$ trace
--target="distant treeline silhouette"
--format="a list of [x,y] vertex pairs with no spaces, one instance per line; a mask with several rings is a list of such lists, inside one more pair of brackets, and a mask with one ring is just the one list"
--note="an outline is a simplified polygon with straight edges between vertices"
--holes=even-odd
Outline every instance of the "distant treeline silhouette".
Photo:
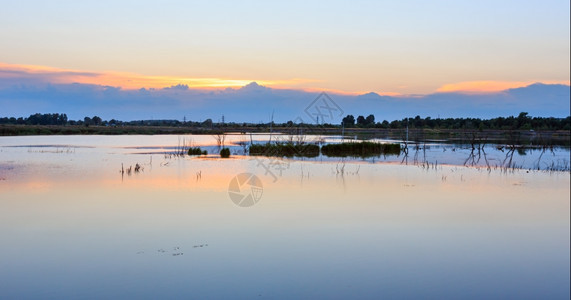
[[[415,128],[420,129],[476,129],[483,130],[487,129],[502,130],[571,130],[571,117],[562,118],[546,117],[530,117],[527,112],[522,112],[516,117],[500,117],[488,119],[472,118],[433,118],[429,117],[423,118],[419,116],[399,120],[375,122],[375,117],[372,113],[366,117],[360,115],[356,118],[352,115],[346,115],[340,124],[321,124],[317,125],[305,124],[303,126],[321,128],[370,128],[393,129]],[[172,120],[168,119],[162,120],[139,120],[135,121],[103,120],[99,116],[86,117],[82,120],[68,120],[66,113],[52,113],[44,114],[36,113],[26,118],[4,117],[0,118],[0,124],[25,125],[69,125],[92,126],[155,126],[178,127],[213,128],[266,127],[270,123],[247,123],[223,122],[215,123],[210,119],[201,122]],[[289,121],[285,123],[271,123],[273,127],[290,127],[299,125]]]
[[52,113],[44,114],[37,113],[25,118],[20,117],[16,119],[15,117],[9,118],[5,117],[0,119],[0,124],[16,124],[37,125],[67,125],[69,122],[68,118],[66,114],[61,114],[57,113],[51,114]]
[[375,123],[375,119],[374,115],[369,115],[368,117],[358,116],[356,120],[351,114],[343,118],[342,124],[346,127],[400,129],[408,127],[410,128],[429,129],[483,129],[520,130],[571,130],[571,117],[562,118],[546,117],[530,117],[527,112],[522,112],[516,117],[512,116],[508,117],[500,117],[488,119],[472,118],[439,118],[433,119],[430,117],[422,118],[419,116],[412,118],[406,118],[390,122],[386,120]]
[[[69,120],[66,114],[53,113],[44,114],[36,113],[26,118],[22,117],[17,118],[13,117],[4,117],[0,118],[0,124],[25,125],[83,125],[88,126],[92,125],[99,126],[115,126],[119,125],[140,126],[179,126],[184,123],[177,120],[152,120],[130,121],[121,121],[113,119],[109,120],[104,120],[98,116],[86,117],[82,120]],[[212,122],[209,118],[206,122],[185,122],[191,125],[200,125],[211,126]]]

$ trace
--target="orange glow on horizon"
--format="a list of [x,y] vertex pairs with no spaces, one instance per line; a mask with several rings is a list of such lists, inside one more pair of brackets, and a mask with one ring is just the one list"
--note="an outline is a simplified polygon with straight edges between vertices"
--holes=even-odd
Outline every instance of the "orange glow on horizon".
[[[499,92],[510,89],[517,88],[525,87],[541,81],[467,81],[468,82],[463,82],[448,84],[446,84],[441,87],[437,89],[437,92],[446,93],[452,92],[469,93],[494,93]],[[562,84],[569,85],[571,81],[567,80],[568,81],[542,81],[540,83],[551,84]]]
[[[308,92],[315,93],[325,92],[333,94],[352,96],[356,96],[366,94],[372,92],[370,91],[347,91],[335,89],[321,88],[302,88],[301,90]],[[403,94],[396,92],[374,92],[381,96],[391,96],[396,97],[403,96]]]
[[129,90],[145,88],[155,88],[157,89],[179,85],[186,85],[190,88],[205,89],[213,89],[238,87],[242,87],[252,82],[256,82],[262,86],[281,87],[293,86],[315,82],[319,80],[298,78],[283,80],[234,79],[226,78],[193,78],[158,76],[148,76],[139,74],[123,72],[88,72],[43,66],[29,65],[17,65],[0,63],[0,70],[14,71],[23,74],[44,75],[48,82],[58,84],[75,83],[100,85],[118,87]]
[[[228,88],[240,88],[254,82],[262,86],[270,87],[274,89],[294,89],[309,92],[326,92],[334,94],[352,96],[365,94],[372,91],[351,91],[313,86],[311,84],[323,83],[323,80],[299,78],[275,80],[216,78],[171,77],[167,76],[150,76],[125,72],[93,72],[34,65],[7,64],[0,62],[0,78],[26,78],[37,79],[41,82],[57,84],[68,84],[73,83],[88,84],[117,87],[127,90],[135,90],[143,88],[150,89],[160,89],[180,85],[185,85],[193,89],[214,90]],[[434,91],[440,93],[449,93],[453,92],[473,94],[484,93],[497,93],[508,89],[524,87],[534,83],[540,82],[546,84],[558,84],[571,85],[569,80],[556,81],[552,80],[518,81],[503,81],[486,80],[482,81],[469,81],[445,84]],[[405,93],[393,92],[375,92],[381,96],[402,97],[414,97],[419,95],[409,95]],[[396,88],[403,88],[402,85]]]

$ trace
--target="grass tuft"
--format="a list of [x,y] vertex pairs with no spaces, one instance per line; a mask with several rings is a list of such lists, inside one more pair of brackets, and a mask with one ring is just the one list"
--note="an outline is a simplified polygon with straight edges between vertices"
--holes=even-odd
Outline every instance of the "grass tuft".
[[230,156],[230,152],[229,148],[222,148],[220,152],[220,156],[223,158],[229,158]]
[[190,147],[188,151],[188,155],[207,155],[207,151],[205,150],[201,150],[201,148],[199,147]]

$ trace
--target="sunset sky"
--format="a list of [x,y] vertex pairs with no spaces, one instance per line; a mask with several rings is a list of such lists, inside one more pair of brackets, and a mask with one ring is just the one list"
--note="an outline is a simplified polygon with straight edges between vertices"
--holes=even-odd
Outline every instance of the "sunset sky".
[[372,92],[384,95],[409,95],[442,92],[487,92],[525,86],[535,82],[569,84],[570,70],[570,11],[569,0],[533,1],[286,1],[276,3],[270,1],[97,1],[4,1],[0,13],[0,79],[37,74],[50,83],[85,83],[115,86],[126,89],[157,88],[180,84],[198,88],[218,88],[242,86],[252,81],[274,88],[335,91],[346,94]]

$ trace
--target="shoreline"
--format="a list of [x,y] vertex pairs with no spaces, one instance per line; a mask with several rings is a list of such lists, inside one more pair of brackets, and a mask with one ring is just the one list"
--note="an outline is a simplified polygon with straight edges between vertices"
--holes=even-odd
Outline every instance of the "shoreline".
[[[310,125],[301,127],[275,127],[271,128],[255,126],[229,126],[210,128],[199,127],[147,126],[95,126],[73,125],[20,125],[2,124],[0,128],[0,136],[62,135],[154,135],[185,134],[206,135],[226,133],[231,134],[247,134],[251,133],[264,134],[315,135],[339,136],[343,133],[346,138],[367,139],[374,138],[402,140],[406,139],[406,129],[365,128],[337,128],[314,126]],[[428,129],[410,128],[408,132],[408,140],[414,142],[426,142],[435,141],[447,143],[453,142],[478,144],[487,143],[502,143],[520,145],[524,144],[552,146],[571,146],[571,132],[567,130],[519,130],[497,129]]]

